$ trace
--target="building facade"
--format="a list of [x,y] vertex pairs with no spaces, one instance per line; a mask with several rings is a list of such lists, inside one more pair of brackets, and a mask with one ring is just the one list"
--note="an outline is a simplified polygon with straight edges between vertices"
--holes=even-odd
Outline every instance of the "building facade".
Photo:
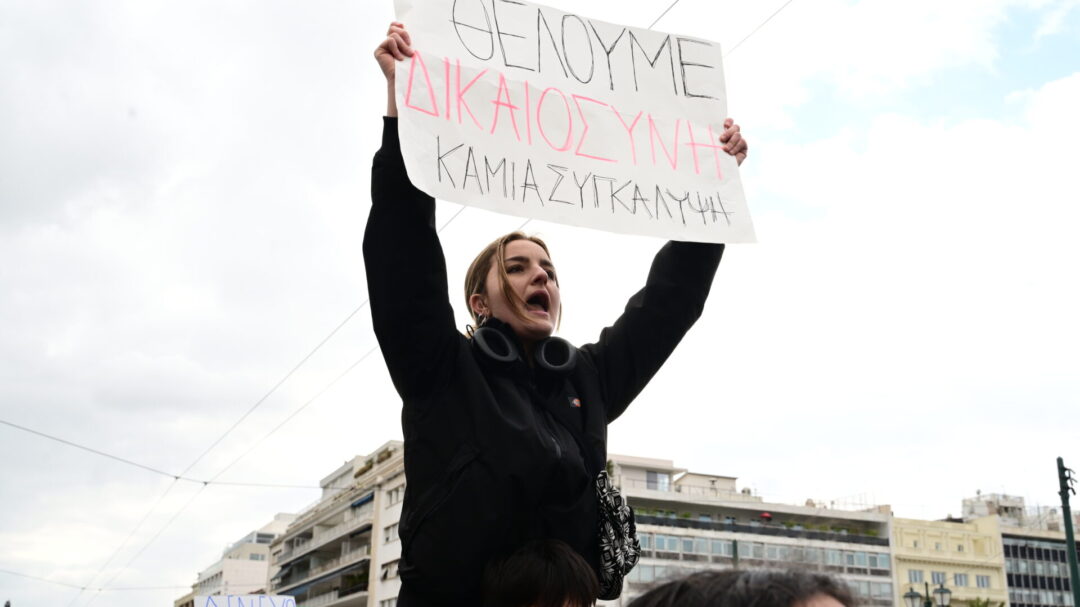
[[[1003,539],[1010,607],[1073,607],[1073,602],[1067,557],[1067,544],[1064,533],[1016,528],[1004,528]],[[1072,547],[1080,558],[1080,543]]]
[[704,569],[780,567],[820,571],[841,578],[849,584],[863,605],[888,607],[895,603],[889,540],[889,514],[887,508],[856,512],[822,507],[809,502],[804,506],[768,503],[748,490],[737,490],[735,477],[694,473],[675,467],[670,460],[611,455],[610,473],[635,512],[642,553],[638,566],[628,575],[620,603],[626,603],[654,583]]
[[[1000,494],[978,494],[974,497],[963,500],[964,519],[982,515],[996,515],[1000,518],[1002,550],[1004,555],[1009,607],[1072,607],[1073,603],[1067,558],[1067,544],[1064,531],[1064,519],[1058,508],[1043,506],[1027,506],[1023,497]],[[1080,543],[1072,548],[1080,557]],[[1080,523],[1080,514],[1073,520]]]
[[904,605],[902,595],[911,589],[925,595],[928,586],[931,591],[942,585],[951,592],[952,604],[959,607],[970,604],[975,600],[989,600],[992,606],[1007,605],[1008,597],[999,517],[995,515],[982,517],[965,522],[960,520],[930,521],[897,518],[893,520],[892,546],[894,555],[896,590],[895,600],[897,605]]
[[219,560],[199,573],[192,587],[192,596],[213,596],[233,594],[252,594],[261,593],[265,590],[269,567],[269,545],[279,535],[284,532],[289,524],[295,519],[295,515],[282,513],[275,516],[273,520],[262,527],[247,534],[227,547]]
[[271,546],[272,574],[267,583],[269,594],[294,596],[299,607],[395,607],[398,588],[397,561],[400,557],[400,542],[396,533],[404,487],[403,445],[400,441],[390,441],[369,455],[354,457],[319,482],[324,491],[319,502],[303,512]]
[[[975,497],[963,499],[963,518],[967,520],[983,516],[998,515],[1001,519],[1002,528],[1019,528],[1040,531],[1064,532],[1064,518],[1060,508],[1049,506],[1028,506],[1024,497],[1004,494],[984,494],[980,492]],[[1073,529],[1080,527],[1080,513],[1073,513]]]

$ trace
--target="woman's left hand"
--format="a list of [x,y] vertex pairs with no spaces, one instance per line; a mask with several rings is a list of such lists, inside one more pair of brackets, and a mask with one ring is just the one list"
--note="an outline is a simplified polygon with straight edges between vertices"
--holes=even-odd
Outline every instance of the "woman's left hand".
[[723,149],[728,153],[734,156],[740,166],[747,156],[748,148],[747,141],[742,137],[739,125],[735,124],[732,118],[727,118],[724,123],[725,129],[719,139],[724,145]]

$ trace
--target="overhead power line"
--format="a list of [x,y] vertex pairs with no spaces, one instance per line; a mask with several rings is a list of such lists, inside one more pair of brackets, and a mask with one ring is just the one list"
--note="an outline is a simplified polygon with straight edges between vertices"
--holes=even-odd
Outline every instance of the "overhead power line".
[[758,32],[763,27],[795,0],[788,0],[771,14],[748,34],[742,39],[730,48],[724,55],[726,57],[732,53],[752,36]]
[[177,481],[183,481],[202,484],[272,488],[307,489],[322,489],[322,486],[293,484],[229,481],[205,480],[183,476],[166,471],[125,458],[102,451],[5,420],[0,419],[1,424],[53,441],[103,457],[110,459],[160,475],[172,478]]

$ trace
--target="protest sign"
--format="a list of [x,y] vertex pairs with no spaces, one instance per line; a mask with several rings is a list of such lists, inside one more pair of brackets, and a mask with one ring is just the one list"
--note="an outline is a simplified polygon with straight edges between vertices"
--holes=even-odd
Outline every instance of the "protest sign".
[[720,45],[706,40],[611,24],[528,2],[513,0],[395,0],[397,16],[409,30],[415,54],[397,64],[395,79],[401,144],[410,181],[434,197],[504,213],[611,231],[705,242],[749,242],[755,239],[735,159],[721,149],[719,139],[727,113]]
[[194,607],[296,607],[297,603],[295,597],[286,595],[210,595],[206,596],[195,596],[194,601]]

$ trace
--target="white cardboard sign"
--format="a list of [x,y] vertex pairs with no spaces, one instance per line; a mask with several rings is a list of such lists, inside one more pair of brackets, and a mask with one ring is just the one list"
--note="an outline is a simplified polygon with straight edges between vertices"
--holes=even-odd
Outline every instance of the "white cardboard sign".
[[755,237],[735,159],[720,148],[719,139],[727,113],[720,45],[701,39],[611,24],[519,0],[395,0],[397,16],[408,28],[416,54],[396,65],[396,90],[402,151],[411,182],[434,197],[503,213],[617,232],[705,242],[752,242]]
[[215,595],[211,596],[195,596],[194,601],[194,607],[296,607],[297,603],[295,597],[286,595]]

